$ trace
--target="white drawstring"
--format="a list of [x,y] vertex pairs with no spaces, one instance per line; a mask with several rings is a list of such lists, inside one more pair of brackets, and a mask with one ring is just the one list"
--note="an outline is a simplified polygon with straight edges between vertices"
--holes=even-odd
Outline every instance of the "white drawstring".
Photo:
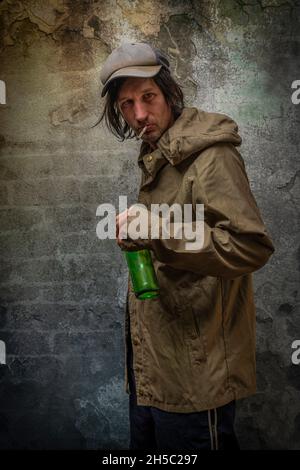
[[[208,410],[208,422],[210,435],[211,443],[211,450],[218,450],[218,443],[217,424],[217,411],[215,407],[214,412],[214,423],[212,426],[211,418],[211,414],[210,414],[212,410]],[[215,439],[215,443],[214,441]]]
[[212,430],[211,418],[210,414],[210,410],[208,410],[208,420],[209,428],[211,443],[211,450],[214,450],[213,433]]
[[217,412],[216,408],[214,409],[215,417],[214,427],[215,433],[215,438],[216,446],[216,450],[218,450],[218,439],[217,424]]

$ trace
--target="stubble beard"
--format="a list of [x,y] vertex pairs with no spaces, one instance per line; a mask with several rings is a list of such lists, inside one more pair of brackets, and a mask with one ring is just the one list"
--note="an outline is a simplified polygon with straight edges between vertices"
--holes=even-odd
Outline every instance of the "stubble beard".
[[146,134],[144,134],[141,139],[150,144],[152,143],[154,144],[159,141],[160,138],[164,132],[165,131],[156,125],[156,129],[148,135]]

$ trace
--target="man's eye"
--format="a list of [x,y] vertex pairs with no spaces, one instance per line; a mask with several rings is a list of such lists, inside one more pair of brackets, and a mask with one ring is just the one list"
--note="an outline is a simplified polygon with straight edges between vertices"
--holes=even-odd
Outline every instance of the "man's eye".
[[153,98],[154,96],[154,94],[152,93],[148,93],[144,95],[144,98],[147,100],[149,100]]
[[122,108],[127,108],[130,104],[129,100],[127,101],[126,101],[121,104],[121,108],[124,109]]

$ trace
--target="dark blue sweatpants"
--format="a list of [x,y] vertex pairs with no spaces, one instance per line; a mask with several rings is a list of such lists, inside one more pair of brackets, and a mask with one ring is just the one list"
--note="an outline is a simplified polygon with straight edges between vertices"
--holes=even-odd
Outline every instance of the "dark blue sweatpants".
[[133,367],[132,346],[129,340],[127,362],[128,360],[128,377],[130,390],[129,403],[130,433],[130,449],[135,450],[139,449],[147,451],[156,450],[161,451],[178,450],[182,451],[201,450],[239,450],[239,446],[234,431],[235,403],[234,401],[216,409],[198,412],[184,413],[169,412],[150,406],[137,406],[136,389]]

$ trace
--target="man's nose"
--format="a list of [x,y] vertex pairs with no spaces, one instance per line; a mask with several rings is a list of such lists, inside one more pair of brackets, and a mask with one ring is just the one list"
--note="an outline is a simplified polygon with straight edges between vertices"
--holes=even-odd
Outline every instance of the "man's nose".
[[145,122],[147,117],[147,109],[145,104],[140,102],[136,102],[134,107],[135,119],[138,121]]

